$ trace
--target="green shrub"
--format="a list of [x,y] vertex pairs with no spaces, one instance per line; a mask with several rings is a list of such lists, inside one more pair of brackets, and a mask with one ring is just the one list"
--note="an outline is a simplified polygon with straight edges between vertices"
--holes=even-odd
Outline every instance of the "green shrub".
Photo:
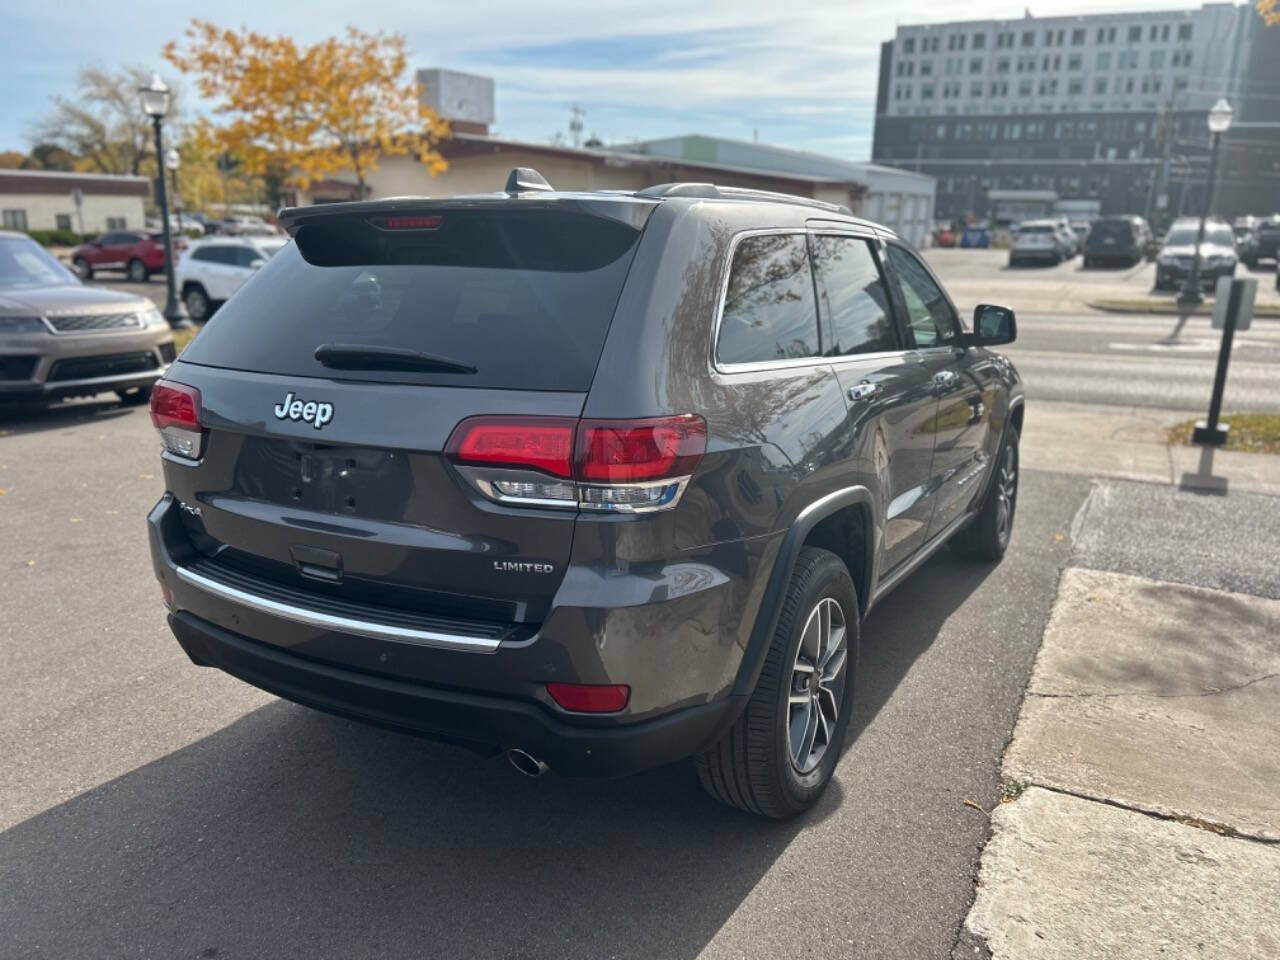
[[95,238],[98,234],[80,234],[72,230],[65,230],[56,229],[52,230],[27,230],[28,235],[43,246],[75,246]]

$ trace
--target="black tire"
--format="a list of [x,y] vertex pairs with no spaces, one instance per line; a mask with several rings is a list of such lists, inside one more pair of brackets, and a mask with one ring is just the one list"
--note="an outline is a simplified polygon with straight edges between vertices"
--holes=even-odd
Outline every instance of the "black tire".
[[73,266],[78,276],[83,280],[87,280],[92,278],[94,272],[92,267],[86,259],[82,257],[76,257],[73,261]]
[[128,406],[138,406],[149,402],[152,390],[152,387],[134,387],[115,391],[122,404]]
[[1009,423],[993,466],[994,471],[980,511],[973,521],[951,538],[949,545],[954,553],[966,559],[996,563],[1003,558],[1010,541],[1017,505],[1017,477],[1019,469],[1019,434],[1013,423]]
[[[726,735],[695,759],[699,777],[708,794],[728,805],[771,818],[784,819],[799,815],[815,804],[828,785],[840,757],[851,713],[859,636],[858,596],[846,566],[833,552],[807,546],[800,551],[763,669],[746,709]],[[808,691],[795,687],[796,678],[802,676],[796,663],[806,624],[831,599],[844,618],[843,659],[835,673],[843,672],[843,684],[837,694],[823,685],[808,707],[812,711],[824,691],[837,706],[834,728],[824,719],[819,721],[829,734],[813,767],[803,773],[791,759],[792,692],[803,697]],[[818,747],[816,735],[809,740],[814,751]]]
[[148,269],[140,259],[134,258],[129,261],[126,271],[128,279],[132,282],[139,283],[147,282],[150,275]]
[[203,323],[211,316],[214,310],[213,303],[202,286],[198,284],[191,284],[183,292],[183,299],[187,314],[195,323]]

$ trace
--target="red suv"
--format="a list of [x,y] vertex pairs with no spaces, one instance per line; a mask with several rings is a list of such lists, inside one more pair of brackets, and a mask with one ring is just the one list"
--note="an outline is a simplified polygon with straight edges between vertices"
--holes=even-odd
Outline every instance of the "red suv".
[[[80,245],[72,251],[72,264],[81,279],[90,279],[96,270],[122,270],[132,282],[146,282],[152,273],[163,271],[165,264],[163,233],[140,230],[118,230],[107,232],[94,241]],[[175,251],[181,251],[187,246],[184,239],[174,238]]]

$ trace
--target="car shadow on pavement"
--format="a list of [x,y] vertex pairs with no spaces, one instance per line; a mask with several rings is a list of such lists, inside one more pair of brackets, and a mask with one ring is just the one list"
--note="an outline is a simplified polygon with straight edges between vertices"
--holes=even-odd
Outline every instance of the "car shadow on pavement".
[[[687,762],[617,781],[527,780],[498,760],[350,722],[276,701],[187,746],[0,833],[0,908],[11,955],[214,957],[458,957],[509,958],[696,957],[800,832],[833,815],[863,775],[852,756],[811,815],[786,824],[766,821],[718,805],[703,794]],[[941,558],[932,560],[873,612],[864,631],[850,740],[869,724],[950,615],[988,575],[991,568]]]
[[[125,404],[113,396],[103,395],[90,400],[65,402],[52,404],[26,403],[0,403],[0,436],[34,433],[114,419],[135,411],[138,407]],[[142,415],[147,416],[144,408]]]

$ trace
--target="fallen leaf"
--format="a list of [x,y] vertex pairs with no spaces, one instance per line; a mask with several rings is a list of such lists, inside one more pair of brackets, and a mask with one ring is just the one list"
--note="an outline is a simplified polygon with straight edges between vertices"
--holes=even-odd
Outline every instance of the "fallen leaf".
[[69,522],[73,523],[77,523],[81,522],[81,518],[76,517],[72,517]]
[[149,473],[141,473],[138,475],[138,479],[143,480],[149,480],[154,479],[155,474]]
[[0,488],[0,496],[7,494],[7,490],[4,488]]
[[1055,542],[1061,542],[1065,539],[1063,534],[1055,533],[1054,538]]
[[28,560],[27,559],[26,564],[28,567],[32,567],[37,564],[35,560]]
[[981,805],[974,801],[966,798],[963,802],[965,806],[967,806],[986,814],[987,812]]

